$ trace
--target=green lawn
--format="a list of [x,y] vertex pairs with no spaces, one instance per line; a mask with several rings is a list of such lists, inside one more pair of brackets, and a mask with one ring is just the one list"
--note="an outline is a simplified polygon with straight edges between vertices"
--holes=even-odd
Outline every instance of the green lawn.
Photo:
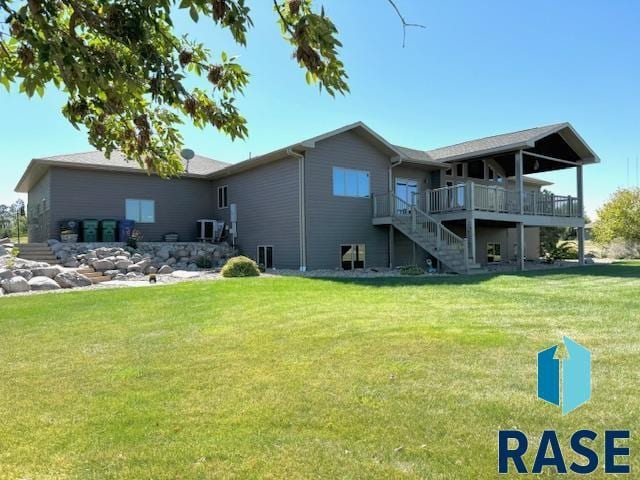
[[[533,442],[544,429],[556,429],[563,442],[577,429],[589,428],[601,433],[606,429],[624,428],[632,431],[632,469],[639,470],[640,406],[640,262],[518,275],[347,281],[289,278],[259,278],[0,299],[0,478],[59,479],[358,478],[445,478],[480,479],[497,477],[497,430],[516,427],[527,432]],[[591,402],[563,418],[557,408],[536,399],[536,352],[558,342],[565,333],[593,351],[593,393]],[[601,469],[589,478],[604,478]]]

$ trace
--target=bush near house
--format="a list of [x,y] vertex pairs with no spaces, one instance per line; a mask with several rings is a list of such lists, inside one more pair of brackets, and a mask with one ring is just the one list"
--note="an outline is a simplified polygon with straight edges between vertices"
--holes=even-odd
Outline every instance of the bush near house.
[[425,270],[421,267],[417,265],[406,265],[408,266],[404,266],[400,267],[400,272],[402,275],[413,276],[421,275],[425,273]]
[[256,262],[249,258],[244,256],[239,256],[231,259],[226,263],[221,272],[224,277],[254,277],[260,275],[260,271]]

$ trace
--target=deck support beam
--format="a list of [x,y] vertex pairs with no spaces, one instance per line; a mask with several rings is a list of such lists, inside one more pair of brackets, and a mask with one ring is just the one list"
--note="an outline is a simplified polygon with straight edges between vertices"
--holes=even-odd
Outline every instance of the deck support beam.
[[518,194],[518,207],[520,215],[524,214],[524,193],[523,174],[524,170],[523,165],[523,153],[520,149],[515,155],[515,177],[516,183],[515,187]]
[[389,233],[388,237],[389,245],[388,244],[389,252],[389,267],[390,269],[394,268],[395,258],[395,253],[394,248],[395,244],[394,237],[394,229],[393,225],[389,225]]
[[584,227],[578,227],[577,230],[578,255],[578,257],[580,266],[585,264],[585,231]]
[[466,230],[468,258],[472,263],[476,263],[476,232],[475,219],[472,215],[468,215],[466,219]]
[[524,232],[524,223],[516,223],[516,248],[517,270],[520,271],[525,271],[525,263]]

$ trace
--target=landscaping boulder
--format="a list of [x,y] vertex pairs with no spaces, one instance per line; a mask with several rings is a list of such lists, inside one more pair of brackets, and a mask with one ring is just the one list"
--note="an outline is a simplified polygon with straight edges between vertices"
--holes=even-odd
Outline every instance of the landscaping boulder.
[[134,265],[132,264],[134,263],[127,259],[120,259],[115,263],[115,267],[120,270],[126,270],[129,266]]
[[65,288],[71,288],[86,287],[92,285],[91,280],[87,277],[74,271],[66,271],[68,272],[63,272],[57,275],[54,280],[60,287]]
[[47,276],[35,276],[30,280],[29,279],[28,284],[33,291],[43,291],[56,290],[60,289],[60,285],[55,281],[51,278]]
[[163,247],[156,253],[156,257],[157,257],[163,261],[168,259],[170,256],[170,251],[168,247]]
[[29,280],[34,276],[32,271],[27,269],[17,269],[12,272],[16,275],[17,275],[22,277],[28,281]]
[[177,259],[173,257],[170,257],[170,258],[166,260],[165,264],[169,266],[171,266],[177,263]]
[[4,246],[0,245],[0,256],[3,256],[8,254],[8,252],[6,248]]
[[50,239],[47,241],[47,245],[50,247],[54,247],[52,246],[56,245],[62,242],[57,241],[59,240],[54,239]]
[[57,275],[63,271],[60,267],[56,266],[49,266],[47,267],[40,267],[31,269],[34,277],[41,277],[39,276],[47,277],[51,279],[55,278]]
[[157,268],[153,266],[150,266],[146,268],[145,271],[146,274],[153,274],[157,273]]
[[63,264],[65,267],[72,268],[76,268],[80,266],[80,262],[76,259],[74,258],[70,258],[63,263]]
[[96,271],[103,272],[109,270],[114,270],[116,267],[114,263],[112,261],[104,259],[100,259],[92,262],[92,264],[91,264]]
[[160,274],[169,274],[173,273],[173,269],[168,265],[164,265],[158,269],[157,273]]
[[115,270],[108,270],[103,272],[104,275],[107,276],[111,277],[112,279],[117,275],[121,273],[121,271],[117,269],[113,269]]
[[1,269],[0,270],[0,281],[11,278],[15,276],[12,270],[11,270],[3,268]]
[[[26,279],[20,276],[17,276],[4,280],[0,283],[0,286],[4,289],[6,293],[17,293],[26,292],[30,290],[30,286]],[[43,278],[48,278],[47,276]]]
[[138,272],[130,272],[126,274],[126,278],[129,280],[139,280],[144,278],[144,276],[142,273]]

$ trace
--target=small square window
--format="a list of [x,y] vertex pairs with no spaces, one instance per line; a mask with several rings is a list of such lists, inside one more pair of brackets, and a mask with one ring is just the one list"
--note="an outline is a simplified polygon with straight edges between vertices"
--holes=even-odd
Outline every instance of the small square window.
[[344,270],[363,269],[365,268],[365,244],[354,244],[352,245],[341,245],[340,249],[341,259],[341,266]]
[[217,191],[218,195],[218,207],[219,209],[223,209],[228,207],[228,188],[225,184],[225,186],[218,187]]
[[266,269],[274,269],[273,256],[273,246],[258,246],[258,250],[257,261],[258,265]]
[[487,243],[487,259],[488,263],[496,263],[501,262],[501,243]]

